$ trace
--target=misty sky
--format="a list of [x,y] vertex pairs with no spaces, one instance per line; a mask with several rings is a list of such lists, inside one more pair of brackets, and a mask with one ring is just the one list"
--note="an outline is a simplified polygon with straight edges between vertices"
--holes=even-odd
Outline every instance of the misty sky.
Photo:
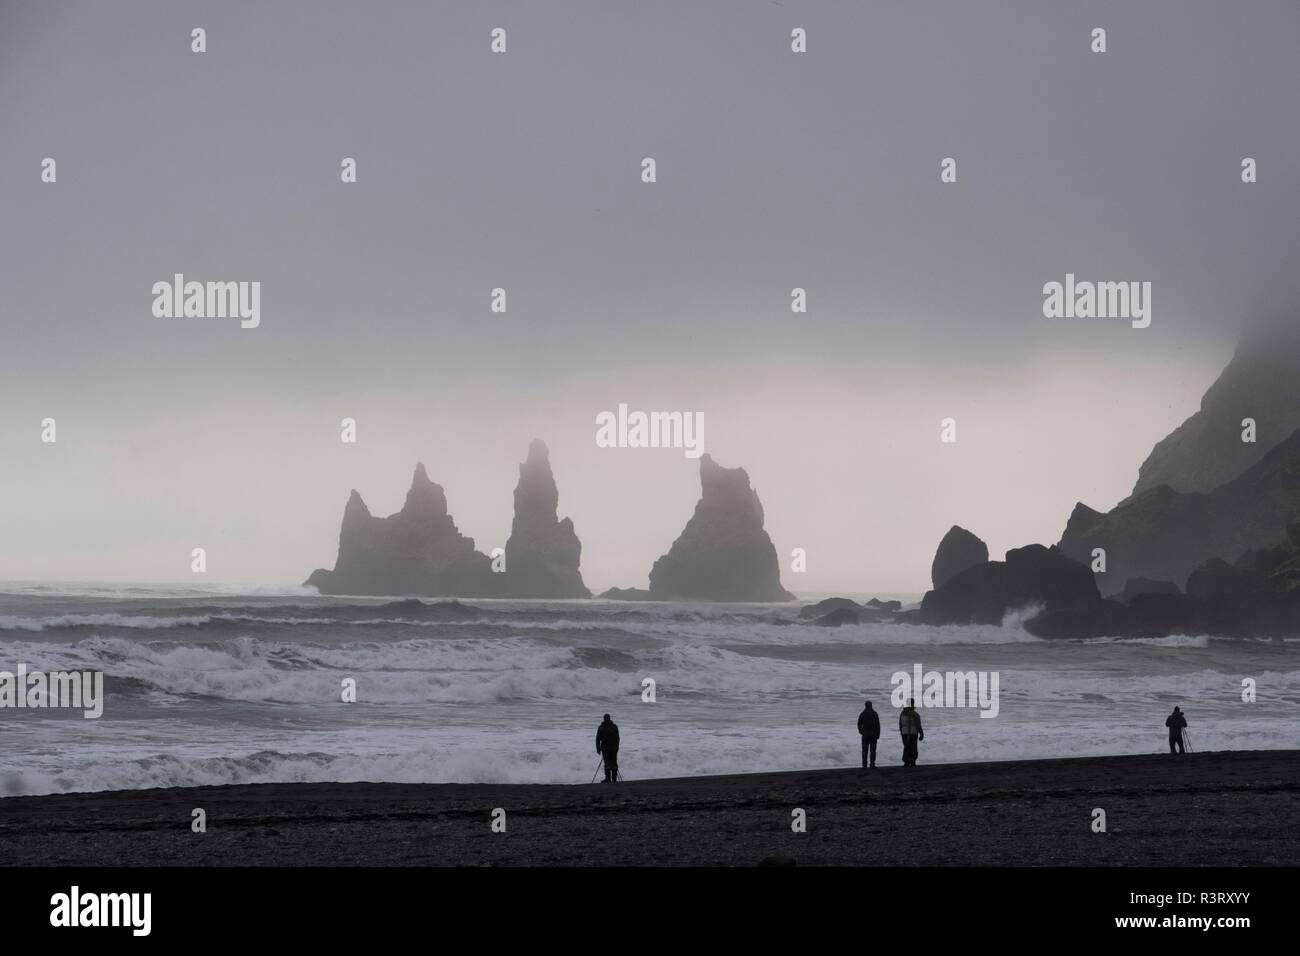
[[[354,486],[377,515],[399,508],[417,460],[445,487],[454,519],[484,552],[506,542],[518,466],[532,437],[545,438],[591,588],[638,585],[679,532],[698,499],[698,465],[676,450],[597,449],[594,416],[617,407],[704,412],[706,449],[724,466],[744,465],[760,495],[788,588],[800,593],[924,591],[935,544],[953,522],[979,533],[994,551],[1058,538],[1077,499],[1107,509],[1128,493],[1150,446],[1193,411],[1249,319],[1298,312],[1300,7],[1291,2],[998,3],[606,2],[2,2],[0,21],[0,579],[190,581],[190,548],[208,549],[209,581],[291,586],[334,560],[343,505]],[[1122,319],[1044,319],[1042,285],[1070,272],[1082,279],[1152,281],[1153,323],[1138,331]],[[151,285],[179,271],[189,279],[261,281],[261,327],[244,331],[236,320],[154,318]],[[358,419],[358,445],[339,442],[342,417]],[[790,313],[792,287],[808,289],[809,313]],[[808,550],[808,573],[789,573],[791,548]],[[1089,52],[1092,27],[1108,29],[1108,53]],[[1259,161],[1259,183],[1239,181],[1243,156]],[[508,30],[508,53],[488,52],[494,26]],[[357,158],[358,183],[340,183],[342,157]],[[957,419],[957,444],[939,442],[940,419]],[[42,418],[58,420],[58,444],[40,443]],[[508,313],[488,311],[494,286],[507,289]],[[808,30],[808,53],[790,53],[792,28]],[[207,29],[208,53],[190,52],[192,27]],[[940,184],[939,162],[957,159],[957,183]],[[657,159],[658,183],[639,181],[645,156]],[[45,156],[57,160],[57,184],[39,181]]]

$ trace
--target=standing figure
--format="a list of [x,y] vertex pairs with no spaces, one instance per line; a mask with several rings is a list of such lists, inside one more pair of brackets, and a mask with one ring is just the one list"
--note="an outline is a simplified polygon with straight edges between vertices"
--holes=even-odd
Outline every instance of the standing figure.
[[618,771],[617,758],[620,740],[618,728],[607,712],[602,722],[599,726],[596,737],[596,750],[603,758],[605,773],[604,782],[618,782]]
[[1183,731],[1187,726],[1187,722],[1179,707],[1175,706],[1170,716],[1166,719],[1165,724],[1168,729],[1170,753],[1185,753],[1184,746]]
[[903,743],[903,765],[915,767],[918,756],[918,742],[924,740],[924,734],[920,717],[915,708],[913,698],[909,698],[907,706],[902,709],[899,716],[899,729]]
[[865,708],[859,716],[857,724],[858,730],[861,736],[862,762],[862,768],[875,767],[877,744],[881,731],[881,727],[878,713],[874,711],[872,703],[868,699],[865,703]]

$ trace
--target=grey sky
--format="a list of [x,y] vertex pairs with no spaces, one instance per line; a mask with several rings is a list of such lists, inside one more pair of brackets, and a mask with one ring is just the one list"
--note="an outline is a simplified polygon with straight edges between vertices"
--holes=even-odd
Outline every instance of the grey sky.
[[[993,551],[1058,536],[1076,499],[1107,508],[1128,492],[1149,446],[1192,411],[1250,318],[1297,311],[1300,8],[1292,3],[432,3],[4,3],[0,6],[0,369],[5,399],[0,417],[0,578],[187,579],[190,547],[207,547],[211,580],[293,584],[333,559],[339,519],[351,486],[380,514],[399,507],[417,459],[445,487],[457,524],[486,551],[508,535],[512,490],[529,438],[545,438],[592,586],[638,585],[688,517],[698,493],[696,465],[678,452],[595,448],[595,414],[617,406],[704,411],[707,451],[751,472],[793,591],[923,590],[936,541],[954,521],[985,537]],[[243,331],[234,320],[153,318],[151,286],[178,271],[195,280],[261,280],[262,327]],[[1041,286],[1070,272],[1082,279],[1152,281],[1153,324],[1043,318]],[[339,443],[341,417],[358,418],[360,444]],[[809,550],[808,574],[788,574],[790,548]],[[939,419],[958,419],[958,445],[939,444]],[[1260,182],[1240,183],[1241,157],[1258,159]],[[508,54],[487,51],[493,26],[508,30]],[[359,183],[339,183],[342,157],[358,159]],[[793,286],[808,289],[809,314],[789,312]],[[43,417],[58,419],[58,445],[38,441]],[[1108,29],[1108,53],[1088,52],[1092,27]],[[488,312],[492,287],[507,288],[509,312]],[[809,53],[790,53],[791,28],[807,28]],[[658,160],[658,183],[639,182],[642,157]],[[208,30],[208,53],[190,53],[192,27]],[[943,157],[957,158],[958,182],[938,182]],[[39,182],[44,156],[58,160],[58,183]]]

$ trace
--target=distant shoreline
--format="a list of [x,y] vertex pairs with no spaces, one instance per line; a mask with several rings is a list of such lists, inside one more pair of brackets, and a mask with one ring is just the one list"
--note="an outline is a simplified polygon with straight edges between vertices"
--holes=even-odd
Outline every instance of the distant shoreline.
[[[613,785],[324,783],[260,784],[22,796],[0,798],[0,854],[9,866],[332,866],[585,866],[755,865],[765,860],[810,865],[920,866],[1295,866],[1300,860],[1300,750],[1155,754],[926,765],[912,769],[883,764],[874,770],[843,769],[657,779]],[[207,833],[191,832],[192,809],[206,811]],[[791,832],[792,810],[805,810],[807,832]],[[506,833],[491,832],[493,809],[505,810]],[[1106,833],[1092,832],[1097,808],[1106,811]]]
[[54,596],[65,594],[74,596],[91,589],[96,597],[136,600],[152,596],[144,593],[120,594],[102,593],[106,591],[161,591],[201,593],[223,598],[311,598],[329,602],[365,601],[382,602],[413,600],[429,603],[454,601],[492,604],[525,603],[631,604],[642,603],[673,604],[697,604],[704,606],[798,607],[830,598],[846,598],[862,603],[873,597],[883,600],[900,600],[905,606],[919,603],[926,591],[866,591],[848,590],[810,591],[797,594],[793,600],[776,602],[749,602],[666,600],[634,602],[598,596],[617,585],[593,587],[591,598],[472,597],[455,595],[377,594],[321,594],[315,587],[292,583],[278,584],[251,584],[247,582],[221,582],[47,579],[0,579],[0,594],[20,595],[26,592],[39,591]]

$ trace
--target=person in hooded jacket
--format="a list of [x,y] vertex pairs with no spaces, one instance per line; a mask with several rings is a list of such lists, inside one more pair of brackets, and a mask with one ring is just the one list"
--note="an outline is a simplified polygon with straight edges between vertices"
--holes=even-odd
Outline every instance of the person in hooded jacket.
[[918,742],[924,740],[924,733],[919,715],[915,709],[914,699],[909,698],[908,705],[901,710],[899,717],[899,729],[903,743],[903,765],[915,767],[918,756]]

